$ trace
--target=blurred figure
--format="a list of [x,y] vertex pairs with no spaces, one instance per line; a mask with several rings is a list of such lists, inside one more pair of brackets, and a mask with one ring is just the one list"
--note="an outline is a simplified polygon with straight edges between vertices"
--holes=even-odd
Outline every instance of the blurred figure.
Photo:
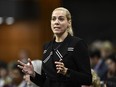
[[111,55],[107,58],[106,63],[108,66],[108,70],[107,77],[110,78],[116,76],[116,54],[113,54]]
[[100,79],[96,72],[92,69],[91,68],[92,76],[92,85],[90,86],[83,85],[82,87],[101,87],[100,84]]
[[0,61],[0,87],[2,87],[10,82],[10,78],[8,76],[7,63],[6,63],[2,61]]
[[106,83],[107,87],[116,87],[116,54],[113,54],[111,55],[107,58],[106,63],[108,66],[107,80]]
[[102,81],[106,80],[107,66],[104,61],[101,57],[101,55],[100,50],[96,49],[92,50],[90,52],[90,59],[92,68],[93,68],[100,78],[101,82]]
[[25,75],[24,76],[24,80],[26,81],[27,85],[26,87],[40,87],[38,86],[32,82],[31,83],[30,77],[31,76],[27,74]]
[[[32,63],[34,68],[34,72],[35,71],[39,74],[41,75],[41,71],[42,61],[40,60],[33,60]],[[27,83],[27,87],[40,87],[35,84],[36,83],[31,82],[30,77],[30,75],[25,75],[24,78]]]
[[101,52],[101,57],[105,59],[106,58],[113,53],[114,49],[113,51],[113,46],[111,42],[109,41],[105,41],[102,43]]
[[97,68],[95,66],[100,62],[101,58],[101,54],[99,50],[95,49],[94,50],[90,50],[90,55],[91,67],[93,68]]
[[12,82],[11,83],[4,86],[5,87],[27,87],[26,81],[23,79],[24,73],[21,71],[22,70],[17,67],[18,64],[14,62],[15,63],[12,63],[9,70],[11,70],[9,72],[10,78],[11,76]]
[[20,51],[18,55],[19,56],[19,60],[20,60],[25,63],[27,63],[28,62],[29,54],[27,50],[23,49],[21,50]]
[[101,40],[97,40],[95,41],[91,44],[90,44],[89,48],[92,50],[98,49],[99,51],[101,49],[102,45],[103,42]]
[[116,77],[112,77],[114,78],[108,78],[106,83],[106,87],[116,87]]

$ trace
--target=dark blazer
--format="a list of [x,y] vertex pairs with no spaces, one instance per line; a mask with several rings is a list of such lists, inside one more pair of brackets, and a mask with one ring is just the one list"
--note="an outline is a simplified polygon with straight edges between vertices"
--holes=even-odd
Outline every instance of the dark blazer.
[[98,67],[93,69],[97,72],[97,73],[100,78],[101,81],[105,81],[107,78],[107,74],[108,68],[106,64],[105,65],[105,60],[104,59],[100,59],[102,60],[94,67]]
[[[90,85],[92,81],[92,78],[90,66],[90,60],[88,54],[88,50],[87,46],[83,40],[77,37],[72,36],[68,35],[63,42],[59,48],[55,51],[53,56],[53,50],[54,40],[45,45],[43,55],[42,73],[42,75],[40,75],[36,73],[36,75],[33,79],[33,77],[30,77],[31,81],[32,81],[38,85],[42,87],[81,87],[81,85]],[[66,75],[57,74],[56,72],[54,61],[58,61],[61,57],[63,60],[64,65],[68,68],[68,71]],[[54,58],[55,56],[55,60]]]

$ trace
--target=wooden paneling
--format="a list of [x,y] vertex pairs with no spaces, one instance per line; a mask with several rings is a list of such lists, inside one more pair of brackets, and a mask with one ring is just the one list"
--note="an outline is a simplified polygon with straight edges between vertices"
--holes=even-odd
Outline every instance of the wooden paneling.
[[42,12],[41,18],[42,16],[42,22],[41,20],[43,29],[45,29],[45,33],[47,37],[45,37],[46,41],[50,41],[48,40],[53,37],[53,34],[51,30],[50,25],[51,14],[52,12],[55,8],[60,6],[60,4],[61,0],[46,0],[48,1],[44,0],[40,0],[41,14]]
[[50,26],[50,22],[51,14],[52,10],[60,5],[60,0],[38,0],[37,2],[41,10],[41,20],[39,21],[33,22],[35,21],[26,22],[28,21],[19,21],[21,22],[16,21],[13,25],[5,25],[7,24],[0,25],[0,60],[2,60],[8,62],[13,61],[18,59],[18,54],[20,50],[25,49],[30,53],[29,56],[32,59],[41,59],[42,55],[42,50],[44,42],[45,43],[51,39],[53,35]]

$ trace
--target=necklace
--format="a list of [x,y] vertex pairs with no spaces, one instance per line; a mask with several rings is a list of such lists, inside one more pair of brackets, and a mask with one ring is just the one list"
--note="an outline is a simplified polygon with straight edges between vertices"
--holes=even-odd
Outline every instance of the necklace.
[[62,42],[55,42],[53,48],[55,52],[60,46],[61,46]]

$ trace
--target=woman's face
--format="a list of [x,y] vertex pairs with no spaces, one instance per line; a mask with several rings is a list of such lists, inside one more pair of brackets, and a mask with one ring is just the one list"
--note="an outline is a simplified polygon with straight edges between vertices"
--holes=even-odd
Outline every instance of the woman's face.
[[68,21],[66,16],[66,12],[62,10],[55,10],[54,12],[53,10],[51,21],[51,26],[53,33],[57,35],[61,35],[65,32],[67,32],[67,30],[70,24],[70,21]]

